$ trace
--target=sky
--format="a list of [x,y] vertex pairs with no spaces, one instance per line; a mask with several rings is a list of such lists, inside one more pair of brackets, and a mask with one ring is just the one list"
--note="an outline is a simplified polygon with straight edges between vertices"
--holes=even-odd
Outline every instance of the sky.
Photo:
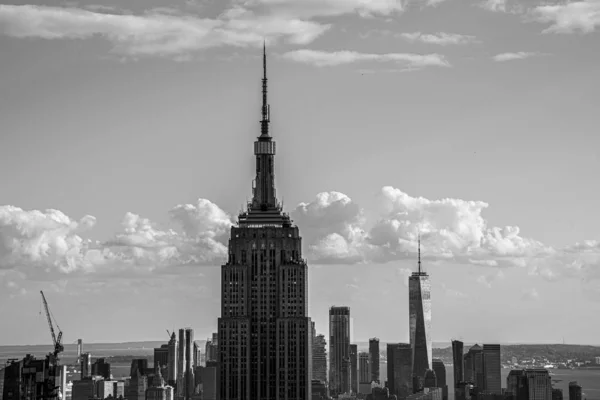
[[66,343],[168,340],[164,330],[192,326],[199,340],[215,332],[220,311],[220,267],[226,260],[228,232],[250,195],[254,169],[253,142],[259,134],[262,42],[267,43],[272,136],[277,143],[276,192],[303,235],[303,255],[309,262],[309,312],[319,332],[327,334],[329,306],[350,306],[356,341],[378,336],[383,342],[408,342],[408,275],[416,269],[417,237],[421,233],[423,264],[432,281],[432,338],[436,343],[458,338],[468,342],[598,344],[600,302],[599,155],[598,120],[600,0],[563,1],[511,0],[169,0],[47,1],[42,2],[4,2],[0,7],[0,315],[0,345],[51,343],[38,292],[43,289]]

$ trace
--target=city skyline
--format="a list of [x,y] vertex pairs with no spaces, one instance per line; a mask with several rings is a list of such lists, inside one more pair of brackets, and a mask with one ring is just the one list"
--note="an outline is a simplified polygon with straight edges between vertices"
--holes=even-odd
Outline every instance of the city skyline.
[[[600,311],[600,235],[593,214],[600,194],[593,184],[598,165],[593,86],[598,83],[592,67],[600,56],[584,51],[598,37],[596,20],[583,18],[596,4],[588,0],[589,9],[513,2],[477,2],[467,5],[448,0],[435,7],[400,7],[401,2],[377,2],[378,7],[350,2],[346,9],[326,0],[320,8],[287,7],[286,2],[263,2],[269,16],[259,32],[244,25],[265,10],[189,2],[169,11],[157,0],[143,7],[137,0],[99,7],[93,3],[0,6],[0,65],[0,288],[0,320],[19,320],[0,332],[1,344],[48,343],[45,321],[38,316],[38,290],[43,289],[68,342],[83,337],[91,343],[159,339],[163,328],[190,325],[201,339],[218,330],[220,265],[226,261],[227,235],[244,201],[251,196],[252,158],[248,151],[259,132],[260,47],[264,37],[273,56],[270,65],[272,128],[279,145],[275,181],[285,209],[301,230],[310,272],[308,314],[315,320],[317,333],[327,333],[329,306],[348,306],[353,311],[355,338],[381,337],[382,342],[408,342],[408,277],[416,268],[417,235],[421,231],[424,268],[431,276],[433,342],[463,337],[468,343],[557,342],[594,344],[598,323],[587,317]],[[95,323],[98,314],[107,312],[124,329],[116,332]],[[528,328],[514,333],[505,322],[509,319]],[[283,25],[284,16],[297,18],[297,24]],[[392,303],[398,309],[390,319],[386,310]],[[128,35],[136,30],[143,38],[133,42]],[[475,318],[487,322],[474,327],[467,323]],[[498,28],[512,31],[506,38],[498,33]],[[149,299],[158,299],[151,308],[143,309]],[[443,12],[455,16],[442,24]],[[97,25],[85,22],[98,16]]]

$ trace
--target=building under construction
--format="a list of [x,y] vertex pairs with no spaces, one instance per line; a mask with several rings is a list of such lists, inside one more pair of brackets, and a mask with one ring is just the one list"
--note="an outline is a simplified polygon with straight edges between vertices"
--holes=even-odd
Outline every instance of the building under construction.
[[16,360],[9,360],[4,370],[4,375],[3,400],[59,400],[65,398],[66,380],[66,366],[62,366],[58,365],[57,360],[51,353],[43,359],[36,359],[33,355],[28,355],[20,361]]

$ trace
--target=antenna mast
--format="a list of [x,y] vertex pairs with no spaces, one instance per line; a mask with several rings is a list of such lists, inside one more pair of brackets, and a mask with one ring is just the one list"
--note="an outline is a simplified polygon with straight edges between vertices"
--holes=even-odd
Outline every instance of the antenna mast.
[[420,232],[418,235],[418,273],[421,274],[421,260],[420,243]]

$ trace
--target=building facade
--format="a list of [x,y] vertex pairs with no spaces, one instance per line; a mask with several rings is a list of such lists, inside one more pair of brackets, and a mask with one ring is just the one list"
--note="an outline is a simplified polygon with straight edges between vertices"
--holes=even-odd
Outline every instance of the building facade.
[[404,398],[413,393],[412,353],[412,345],[405,343],[387,343],[387,381],[390,394],[395,395],[399,398]]
[[263,57],[263,97],[261,133],[254,145],[256,169],[252,200],[247,206],[247,210],[239,214],[237,225],[232,227],[228,251],[228,260],[221,270],[221,316],[218,323],[218,347],[220,366],[219,375],[221,400],[257,400],[275,399],[282,400],[308,400],[311,396],[312,359],[311,321],[307,314],[308,284],[308,270],[306,262],[302,257],[300,232],[283,209],[276,196],[274,167],[275,143],[269,133],[270,114],[267,98],[266,53]]
[[569,382],[569,400],[581,400],[582,398],[582,388],[578,383],[577,381],[571,381],[573,382]]
[[477,344],[473,345],[464,357],[465,373],[465,381],[470,383],[482,390],[484,386],[483,356],[483,351],[482,347]]
[[413,374],[423,378],[426,370],[431,369],[432,362],[431,313],[431,284],[428,274],[421,269],[420,245],[420,240],[419,238],[418,271],[413,273],[409,280],[409,313],[410,343],[412,348]]
[[332,306],[329,312],[329,331],[330,335],[329,342],[329,380],[330,395],[335,396],[350,392],[351,388],[350,383],[350,325],[350,307],[340,307]]
[[447,382],[446,369],[444,364],[442,360],[437,358],[432,360],[432,368],[435,373],[437,382],[437,387],[442,388],[442,396],[443,400],[448,400],[448,386]]
[[483,363],[484,385],[483,390],[492,394],[502,394],[501,371],[501,346],[498,344],[483,344]]
[[177,338],[175,332],[172,332],[168,345],[168,357],[167,378],[167,382],[170,386],[175,388],[177,384],[178,370],[178,343]]
[[372,375],[371,380],[375,382],[380,383],[380,353],[379,338],[370,338],[369,341],[369,350],[371,373]]
[[327,383],[327,351],[326,349],[327,343],[324,335],[321,334],[314,336],[312,352],[312,356],[313,380],[318,380],[322,382]]
[[358,348],[356,344],[350,344],[350,365],[351,370],[350,375],[351,382],[350,387],[353,394],[358,394]]
[[527,369],[523,370],[511,370],[507,378],[507,384],[506,393],[512,396],[513,400],[537,400],[552,399],[552,383],[550,373],[545,369]]

